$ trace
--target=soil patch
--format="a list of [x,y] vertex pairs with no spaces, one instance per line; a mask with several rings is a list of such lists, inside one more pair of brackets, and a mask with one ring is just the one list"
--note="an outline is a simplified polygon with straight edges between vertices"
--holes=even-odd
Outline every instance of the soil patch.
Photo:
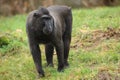
[[119,77],[118,73],[111,73],[108,71],[99,71],[95,78],[93,79],[98,80],[120,80],[120,75]]
[[120,41],[120,29],[117,29],[108,27],[105,31],[101,30],[90,30],[92,31],[85,30],[80,30],[79,36],[78,34],[77,37],[74,37],[72,43],[71,48],[75,49],[82,48],[86,49],[87,50],[92,49],[102,43],[103,41],[108,40],[114,39],[116,41]]

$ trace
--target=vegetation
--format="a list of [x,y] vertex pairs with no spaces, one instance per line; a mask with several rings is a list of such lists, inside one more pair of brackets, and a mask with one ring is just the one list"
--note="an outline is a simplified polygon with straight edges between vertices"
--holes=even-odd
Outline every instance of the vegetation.
[[[44,47],[42,47],[42,58],[43,66],[45,71],[46,77],[41,79],[42,80],[111,80],[119,80],[120,78],[120,16],[120,7],[103,7],[105,8],[84,9],[79,9],[73,10],[73,25],[72,40],[70,53],[69,57],[70,67],[66,69],[65,70],[65,71],[61,73],[57,72],[56,67],[57,69],[57,63],[56,54],[54,54],[54,68],[44,66],[46,65],[44,50]],[[26,15],[15,15],[17,16],[9,17],[0,17],[0,80],[35,80],[37,75],[34,64],[32,58],[32,57],[29,51],[27,38],[26,35],[25,25]]]

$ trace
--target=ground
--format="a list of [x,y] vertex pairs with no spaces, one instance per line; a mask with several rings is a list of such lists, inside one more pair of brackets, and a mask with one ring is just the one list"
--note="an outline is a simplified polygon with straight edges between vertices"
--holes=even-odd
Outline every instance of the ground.
[[[42,62],[46,77],[39,80],[120,80],[120,16],[120,7],[97,7],[99,8],[87,9],[74,9],[73,12],[73,22],[72,39],[70,51],[69,60],[70,65],[69,68],[65,69],[65,71],[61,73],[57,72],[57,63],[56,54],[54,54],[54,64],[55,64],[54,68],[48,67],[46,67],[46,64],[44,50],[44,46],[42,46]],[[8,17],[0,17],[0,79],[3,80],[35,80],[37,76],[37,73],[33,62],[32,57],[29,51],[28,45],[28,41],[26,35],[25,25],[26,17],[27,14],[23,15],[19,15]]]

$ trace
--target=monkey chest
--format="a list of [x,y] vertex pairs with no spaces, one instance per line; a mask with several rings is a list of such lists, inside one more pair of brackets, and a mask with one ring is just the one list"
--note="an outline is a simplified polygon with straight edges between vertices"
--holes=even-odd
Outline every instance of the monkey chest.
[[40,44],[46,44],[51,42],[51,37],[47,36],[40,36],[36,38],[36,41]]

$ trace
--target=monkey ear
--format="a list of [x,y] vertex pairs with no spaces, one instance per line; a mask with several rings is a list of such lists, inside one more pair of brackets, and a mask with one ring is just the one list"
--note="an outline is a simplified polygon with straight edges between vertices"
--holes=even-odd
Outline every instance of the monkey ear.
[[35,17],[39,17],[39,13],[34,13],[33,16]]

